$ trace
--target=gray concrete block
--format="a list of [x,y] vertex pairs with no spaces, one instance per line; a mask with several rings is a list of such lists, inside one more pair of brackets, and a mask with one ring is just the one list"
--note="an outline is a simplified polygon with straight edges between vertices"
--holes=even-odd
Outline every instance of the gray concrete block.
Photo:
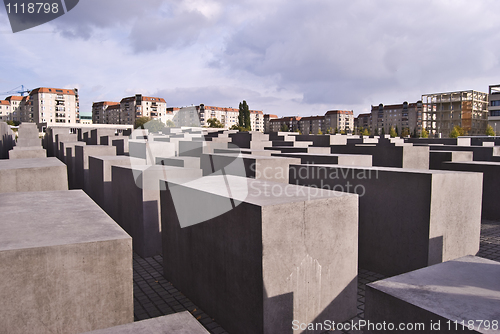
[[357,144],[359,145],[335,146],[331,146],[331,153],[372,155],[372,166],[405,168],[416,169],[429,169],[429,148],[424,146],[397,146],[390,144],[385,145],[383,144]]
[[172,166],[190,168],[200,169],[201,168],[200,159],[199,157],[183,157],[163,158],[157,157],[156,160],[156,165]]
[[129,155],[132,157],[144,159],[146,160],[148,165],[155,165],[157,157],[167,158],[176,156],[175,147],[175,143],[155,141],[135,140],[129,140]]
[[112,137],[116,136],[116,129],[108,128],[109,129],[104,128],[100,128],[98,129],[93,129],[90,131],[90,135],[88,145],[101,145],[101,137],[105,136],[109,136]]
[[75,152],[74,166],[75,178],[75,187],[78,189],[82,189],[88,193],[90,189],[89,166],[89,156],[109,156],[116,155],[116,147],[111,146],[91,145],[84,146],[74,146]]
[[431,151],[473,151],[473,161],[492,161],[496,157],[500,156],[500,146],[489,147],[477,146],[462,146],[440,145],[431,145],[429,147]]
[[129,137],[125,137],[121,136],[120,137],[116,137],[111,140],[111,145],[116,147],[117,149],[117,155],[128,155],[129,153]]
[[89,195],[104,211],[110,215],[112,214],[112,200],[113,196],[111,183],[112,179],[111,166],[127,166],[146,165],[145,159],[134,158],[126,156],[89,156]]
[[359,263],[361,268],[389,276],[406,272],[467,255],[475,255],[479,249],[480,226],[481,222],[482,175],[478,173],[469,173],[431,170],[414,170],[395,168],[371,167],[356,167],[329,165],[291,165],[290,170],[290,183],[355,193],[359,194]]
[[176,313],[151,319],[135,322],[133,323],[95,331],[87,332],[87,334],[168,334],[208,334],[209,332],[187,311]]
[[0,193],[25,192],[63,190],[68,190],[68,183],[66,166],[56,158],[42,158],[38,159],[28,159],[0,160]]
[[252,178],[269,181],[284,183],[288,183],[289,177],[289,164],[300,164],[301,160],[297,158],[277,157],[260,156],[252,155],[216,154],[204,154],[201,159],[201,165],[203,169],[203,175],[206,176],[215,173],[221,173],[222,168],[225,174]]
[[71,142],[65,143],[63,142],[60,144],[61,150],[64,150],[65,154],[63,161],[67,166],[69,189],[76,189],[76,184],[75,161],[75,146],[86,146],[86,143],[81,141],[77,142]]
[[473,151],[430,151],[429,165],[429,169],[439,170],[443,169],[442,164],[444,162],[451,161],[456,162],[460,162],[473,161]]
[[60,143],[63,142],[76,142],[77,140],[77,135],[75,134],[57,134],[55,135],[54,156],[58,157],[62,162],[63,160],[63,156],[65,155],[65,151],[61,151],[61,148]]
[[136,165],[134,166],[112,166],[112,218],[126,231],[132,236],[134,251],[143,257],[147,257],[162,254],[160,214],[160,180],[176,180],[181,179],[186,180],[200,178],[202,175],[201,169],[194,169],[155,165],[151,166],[144,166]]
[[133,322],[133,282],[131,238],[81,191],[47,191],[34,193],[0,194],[0,211],[11,213],[15,220],[7,219],[0,220],[0,262],[2,266],[0,273],[0,322],[4,333],[79,333]]
[[3,122],[0,122],[0,159],[8,159],[9,155],[8,156],[8,151],[12,149],[15,144],[15,139],[14,141],[15,136],[7,123]]
[[372,156],[368,155],[341,154],[320,154],[298,153],[271,153],[272,156],[282,157],[295,158],[301,159],[301,164],[336,164],[346,166],[372,166]]
[[[375,324],[392,323],[395,327],[419,324],[420,331],[412,330],[407,333],[456,333],[460,332],[475,333],[499,333],[500,305],[500,263],[475,256],[468,256],[372,283],[367,284],[365,295],[365,320]],[[364,327],[365,333],[392,333],[395,331],[383,330],[368,330]],[[475,325],[470,332],[462,327],[462,320],[465,325]],[[493,320],[497,326],[492,327]]]
[[[472,161],[468,162],[445,162],[442,164],[442,168],[447,170],[483,173],[482,204],[482,217],[485,219],[500,220],[500,207],[498,204],[498,192],[500,188],[500,162],[476,161]],[[461,192],[469,193],[469,189],[464,186]]]
[[41,147],[42,146],[36,147],[19,147],[15,146],[13,150],[9,151],[9,159],[27,159],[46,158],[47,156],[46,150]]
[[[228,175],[206,177],[184,184],[167,183],[167,190],[161,192],[164,273],[166,278],[184,293],[190,300],[216,319],[219,324],[230,333],[290,333],[293,319],[304,323],[321,322],[325,320],[344,321],[356,315],[357,271],[357,196],[335,192],[262,181]],[[182,228],[197,219],[204,222]]]

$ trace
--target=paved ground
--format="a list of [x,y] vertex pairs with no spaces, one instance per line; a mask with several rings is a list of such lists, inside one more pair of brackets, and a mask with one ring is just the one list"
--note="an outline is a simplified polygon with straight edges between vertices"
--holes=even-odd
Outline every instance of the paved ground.
[[[216,319],[212,319],[195,305],[171,284],[163,278],[162,261],[162,256],[157,256],[144,259],[134,254],[134,315],[136,321],[160,316],[187,310],[193,314],[208,331],[215,334],[227,333],[224,329],[217,324]],[[481,229],[481,244],[479,253],[477,255],[482,257],[500,262],[500,222],[488,221],[483,221]],[[358,316],[351,320],[355,320],[364,319],[364,292],[366,284],[383,278],[383,276],[375,273],[360,269],[358,277]],[[363,331],[337,331],[333,333],[341,333],[358,334]]]

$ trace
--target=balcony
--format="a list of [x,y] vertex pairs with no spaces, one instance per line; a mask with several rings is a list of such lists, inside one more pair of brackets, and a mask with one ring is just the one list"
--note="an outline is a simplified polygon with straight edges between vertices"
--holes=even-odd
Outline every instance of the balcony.
[[62,95],[57,95],[55,99],[57,101],[64,101],[64,96]]

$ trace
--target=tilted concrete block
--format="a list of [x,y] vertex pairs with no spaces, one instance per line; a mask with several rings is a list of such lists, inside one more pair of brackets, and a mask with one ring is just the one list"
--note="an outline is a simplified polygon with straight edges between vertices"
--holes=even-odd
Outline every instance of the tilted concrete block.
[[15,224],[9,219],[0,219],[0,262],[2,266],[0,273],[0,322],[3,332],[16,334],[35,333],[79,333],[133,322],[133,282],[131,238],[83,192],[78,191],[48,191],[32,193],[0,194],[0,211],[11,213],[15,219]]
[[208,334],[209,332],[187,311],[181,312],[159,317],[135,322],[130,324],[123,325],[110,328],[88,332],[86,334],[161,334]]
[[495,333],[499,333],[500,285],[500,262],[473,256],[467,256],[458,259],[435,265],[408,273],[367,284],[365,292],[365,321],[374,324],[369,330],[368,325],[360,329],[367,333],[393,333],[394,330],[376,330],[386,323],[386,329],[391,323],[397,330],[404,329],[409,333]]
[[28,159],[0,160],[0,193],[21,192],[45,191],[60,190],[68,190],[68,183],[66,166],[56,158],[40,158],[38,159]]
[[161,247],[160,200],[160,180],[196,179],[202,176],[201,169],[194,169],[155,165],[151,166],[145,165],[133,165],[131,166],[112,166],[112,218],[128,233],[132,236],[134,251],[143,257],[147,257],[162,254]]
[[358,200],[356,195],[238,177],[221,175],[206,177],[187,183],[165,182],[166,191],[161,191],[161,203],[164,269],[165,277],[184,293],[190,300],[216,319],[219,324],[230,333],[290,333],[293,319],[302,323],[347,320],[356,314],[357,272],[357,210]]
[[290,170],[290,183],[329,189],[359,194],[359,263],[362,268],[386,275],[396,275],[445,261],[468,255],[475,255],[479,249],[480,226],[481,222],[482,179],[481,173],[469,173],[429,170],[415,170],[395,168],[371,167],[356,167],[329,165],[291,165]]

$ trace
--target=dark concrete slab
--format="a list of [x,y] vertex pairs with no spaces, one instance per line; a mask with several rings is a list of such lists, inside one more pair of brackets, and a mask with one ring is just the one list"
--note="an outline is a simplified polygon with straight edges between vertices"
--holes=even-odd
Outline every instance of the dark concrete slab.
[[479,241],[481,217],[482,177],[481,173],[475,173],[376,167],[358,167],[327,165],[290,165],[290,183],[359,194],[359,263],[362,268],[385,275],[396,275],[445,261],[468,255],[475,255],[479,249]]
[[[499,333],[500,301],[500,263],[473,256],[468,256],[372,283],[367,285],[366,289],[365,320],[374,323],[392,323],[396,326],[420,323],[425,326],[424,330],[407,332],[428,333],[456,333],[460,332],[477,333]],[[473,324],[473,330],[469,331],[461,325],[462,320],[466,325]],[[368,331],[368,333],[391,333],[394,331]]]
[[357,210],[358,200],[356,195],[256,180],[228,175],[206,177],[187,183],[166,183],[166,191],[161,191],[161,203],[164,269],[165,277],[184,293],[188,298],[217,320],[220,325],[230,333],[289,333],[293,318],[306,323],[328,320],[339,321],[347,320],[356,314],[357,238]]

